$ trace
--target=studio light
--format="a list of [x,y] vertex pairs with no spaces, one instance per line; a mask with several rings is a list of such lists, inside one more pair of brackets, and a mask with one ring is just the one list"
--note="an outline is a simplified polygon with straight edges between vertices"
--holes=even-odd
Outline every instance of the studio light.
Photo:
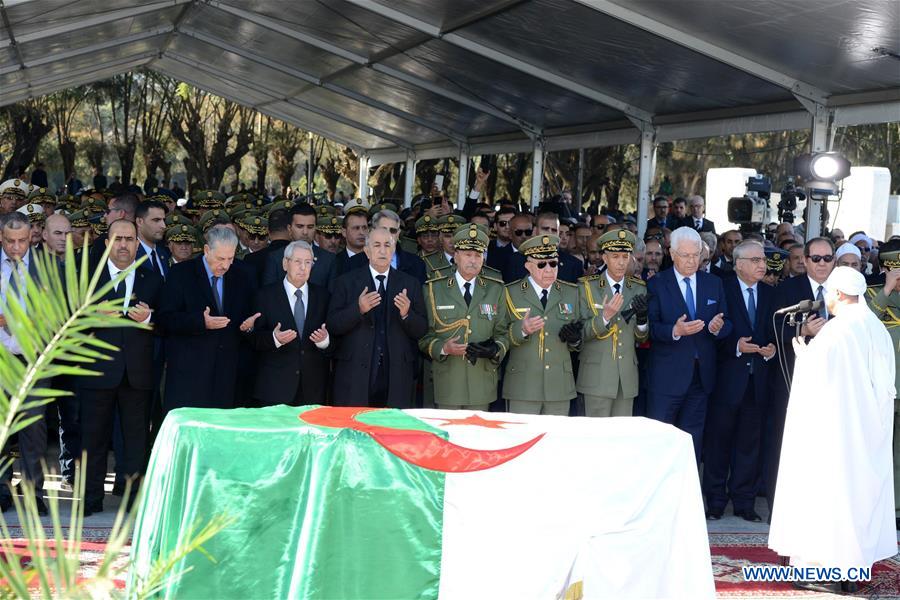
[[806,154],[796,157],[794,162],[795,174],[805,181],[829,181],[833,183],[846,178],[850,173],[851,162],[837,152],[823,152],[821,153]]

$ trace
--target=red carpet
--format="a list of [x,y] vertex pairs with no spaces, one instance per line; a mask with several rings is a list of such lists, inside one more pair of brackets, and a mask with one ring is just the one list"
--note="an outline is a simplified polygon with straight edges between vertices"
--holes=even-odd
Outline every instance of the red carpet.
[[[80,558],[79,581],[92,578],[96,573],[102,561],[103,555],[110,532],[110,527],[84,527],[82,534],[82,540],[80,550]],[[129,559],[130,546],[125,546],[113,564],[114,584],[118,589],[125,589]],[[20,556],[20,562],[24,569],[31,564],[31,556],[25,539],[21,537],[21,528],[10,525],[9,529],[15,553]],[[54,540],[48,540],[46,544],[51,557],[56,555],[56,546]],[[67,527],[62,531],[67,534]],[[33,587],[37,587],[36,580]]]
[[[717,594],[720,598],[743,597],[752,597],[817,596],[816,592],[796,590],[790,582],[748,582],[743,580],[742,567],[751,565],[780,564],[777,554],[767,548],[767,533],[710,533],[709,537]],[[869,597],[883,599],[900,598],[900,554],[873,565],[872,578],[870,582],[860,583],[858,592],[854,597]]]

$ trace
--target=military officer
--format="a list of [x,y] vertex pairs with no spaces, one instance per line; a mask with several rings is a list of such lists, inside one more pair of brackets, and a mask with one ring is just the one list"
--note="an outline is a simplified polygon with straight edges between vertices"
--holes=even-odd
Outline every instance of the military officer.
[[579,350],[582,340],[578,286],[557,279],[559,237],[547,234],[535,236],[523,242],[518,249],[525,257],[528,276],[506,285],[506,302],[512,319],[508,330],[510,344],[509,359],[504,378],[502,397],[507,400],[510,413],[568,415],[571,398],[577,396],[570,352]]
[[426,267],[426,275],[428,279],[434,278],[437,270],[452,265],[454,251],[453,244],[453,237],[457,229],[461,225],[465,224],[465,220],[460,216],[453,214],[440,216],[436,221],[437,227],[439,232],[440,242],[438,250],[422,257]]
[[485,252],[489,239],[488,234],[473,224],[459,228],[453,237],[454,255],[454,267],[445,275],[429,280],[423,290],[427,307],[429,331],[419,342],[420,349],[432,359],[435,402],[440,409],[463,409],[487,411],[491,402],[496,399],[499,366],[507,351],[509,342],[507,338],[508,316],[503,281],[481,275]]
[[30,185],[22,179],[11,179],[3,182],[0,186],[0,215],[10,213],[17,210],[26,202],[30,189]]
[[44,226],[46,219],[45,212],[40,204],[29,202],[16,211],[25,215],[28,219],[31,226],[31,245],[38,248],[42,240]]
[[440,248],[440,234],[437,223],[437,219],[427,214],[418,219],[415,224],[416,241],[419,248],[417,254],[421,257],[437,252]]
[[576,390],[584,396],[585,414],[589,417],[632,416],[633,401],[638,392],[638,375],[636,345],[647,340],[649,333],[647,301],[645,283],[639,278],[626,276],[636,242],[635,236],[629,230],[619,229],[610,231],[599,237],[596,243],[606,268],[601,274],[580,278],[581,314],[585,319]]
[[[489,278],[503,281],[501,272],[487,265],[485,256],[480,274]],[[443,277],[449,275],[455,265],[449,264],[434,270],[434,277]],[[488,240],[490,240],[490,234],[487,226],[471,223],[458,226],[457,232],[461,229],[468,229],[473,225],[488,235]]]
[[886,272],[884,284],[871,286],[867,289],[866,297],[870,308],[883,322],[892,338],[897,359],[896,391],[893,436],[894,493],[895,497],[895,506],[898,530],[900,527],[900,352],[900,282],[900,240],[893,239],[882,245],[879,254],[882,269]]
[[45,187],[35,187],[30,193],[27,200],[29,204],[40,205],[44,214],[48,217],[53,214],[57,207],[57,197]]
[[194,255],[194,248],[198,243],[201,237],[192,225],[185,223],[180,223],[167,228],[165,234],[165,238],[171,257],[169,266],[180,262],[184,262],[191,259]]
[[[318,216],[316,221],[315,238],[315,243],[323,249],[335,254],[340,252],[343,239],[342,233],[343,229],[342,224],[343,218],[339,216],[326,214]],[[324,208],[328,208],[325,204],[317,208],[317,213],[322,212],[318,209]]]

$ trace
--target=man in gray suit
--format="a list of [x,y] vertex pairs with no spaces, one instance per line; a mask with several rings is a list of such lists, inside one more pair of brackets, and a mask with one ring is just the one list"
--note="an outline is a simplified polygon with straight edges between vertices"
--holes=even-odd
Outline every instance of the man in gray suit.
[[[28,217],[21,213],[13,212],[0,217],[0,300],[0,313],[4,304],[22,291],[27,279],[36,277],[36,266],[34,254],[30,251],[31,225]],[[43,417],[45,405],[27,410],[27,416],[37,416],[41,417],[18,433],[18,441],[21,458],[20,468],[24,480],[33,485],[37,498],[37,506],[41,515],[48,514],[42,499],[44,478],[40,462],[47,452],[47,428]],[[0,344],[5,352],[9,352],[24,361],[22,349],[9,327],[8,316],[0,314]],[[0,476],[0,509],[5,512],[12,506],[11,490],[12,466],[10,465]],[[4,448],[2,454],[4,458],[8,455],[8,448]]]
[[[289,212],[291,219],[289,230],[292,241],[304,241],[311,245],[314,253],[315,263],[310,275],[309,281],[315,285],[327,288],[335,275],[335,255],[315,244],[315,231],[317,215],[314,207],[306,202],[292,207]],[[282,262],[281,253],[273,253],[268,258],[263,277],[263,286],[283,280],[285,273]]]

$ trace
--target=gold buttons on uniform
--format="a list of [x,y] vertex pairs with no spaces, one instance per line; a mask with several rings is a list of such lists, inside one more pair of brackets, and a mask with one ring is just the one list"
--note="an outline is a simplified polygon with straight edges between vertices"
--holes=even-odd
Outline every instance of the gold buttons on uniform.
[[550,365],[547,365],[546,364],[545,369],[549,370],[550,369]]

